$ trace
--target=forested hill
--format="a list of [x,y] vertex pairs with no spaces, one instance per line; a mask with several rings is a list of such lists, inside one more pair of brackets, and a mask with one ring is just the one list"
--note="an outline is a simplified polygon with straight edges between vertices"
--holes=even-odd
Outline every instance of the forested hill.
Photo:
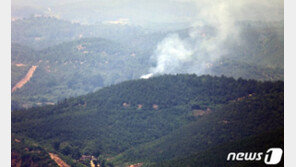
[[155,77],[146,80],[140,79],[109,86],[90,94],[61,101],[56,105],[50,106],[38,107],[12,112],[12,133],[18,135],[25,136],[42,145],[45,150],[52,152],[73,160],[72,163],[77,162],[84,155],[92,155],[117,165],[136,163],[143,163],[147,165],[159,162],[182,158],[190,162],[190,157],[196,153],[205,151],[209,148],[220,148],[219,145],[237,141],[263,133],[283,128],[283,91],[284,85],[282,81],[270,82],[263,82],[223,77],[201,76],[184,74],[180,75],[167,75]]
[[40,50],[66,42],[77,40],[83,38],[103,38],[114,41],[118,41],[121,43],[128,43],[132,46],[146,48],[152,44],[155,44],[157,41],[162,39],[166,35],[163,33],[152,33],[140,27],[125,25],[116,25],[102,24],[98,23],[94,25],[85,25],[51,17],[38,16],[21,19],[13,20],[11,24],[12,24],[12,36],[11,38],[13,43],[17,43],[29,46],[36,50]]
[[[107,25],[103,24],[89,25],[83,25],[51,17],[36,17],[12,20],[12,40],[11,87],[20,87],[12,92],[12,110],[55,103],[64,98],[75,97],[89,93],[106,86],[128,80],[136,79],[145,74],[150,73],[152,68],[158,63],[152,58],[156,56],[156,49],[160,43],[172,34],[178,34],[181,39],[186,39],[190,33],[190,27],[180,30],[165,32],[150,32],[140,27],[136,27],[128,25]],[[214,62],[208,62],[207,67],[203,73],[198,73],[200,65],[198,63],[184,66],[184,73],[197,73],[197,75],[207,74],[218,76],[224,75],[229,77],[262,80],[260,81],[270,80],[274,81],[279,80],[283,80],[283,61],[284,53],[283,22],[278,22],[262,23],[247,21],[248,22],[238,23],[241,31],[241,37],[238,43],[229,42],[225,42],[225,49],[229,51],[226,52],[218,59]],[[216,34],[210,29],[197,28],[199,31],[210,36]],[[26,77],[32,67],[36,70],[29,77]],[[198,40],[203,41],[202,35]],[[197,71],[192,71],[189,69],[197,69]],[[182,73],[182,70],[175,73]],[[185,71],[187,67],[189,71]]]
[[64,98],[76,96],[88,93],[104,86],[127,80],[138,78],[143,74],[148,67],[142,64],[148,57],[142,52],[140,52],[112,41],[100,38],[87,38],[64,43],[40,51],[36,51],[24,46],[17,44],[12,44],[12,87],[14,87],[26,74],[31,66],[38,66],[30,81],[23,86],[12,93],[12,107],[13,109],[17,108],[28,107],[36,105],[42,105],[55,103]]
[[84,27],[79,24],[72,24],[71,22],[60,20],[55,18],[47,17],[31,17],[29,18],[12,21],[12,28],[11,39],[13,43],[25,44],[35,49],[40,49],[55,45],[62,42],[78,39],[82,32]]

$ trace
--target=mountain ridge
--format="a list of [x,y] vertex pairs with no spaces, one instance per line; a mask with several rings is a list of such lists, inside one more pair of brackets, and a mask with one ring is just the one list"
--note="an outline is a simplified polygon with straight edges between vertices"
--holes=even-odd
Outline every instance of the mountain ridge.
[[[60,101],[57,105],[38,107],[12,112],[12,132],[32,138],[46,147],[52,149],[69,158],[76,159],[83,155],[89,155],[98,156],[116,165],[131,162],[148,164],[192,154],[199,150],[204,150],[203,143],[210,147],[226,142],[240,140],[247,137],[268,131],[273,128],[282,128],[283,116],[283,81],[267,82],[261,82],[253,80],[234,79],[223,76],[222,77],[202,76],[180,74],[178,75],[167,75],[155,77],[146,80],[140,79],[133,81],[127,81],[101,89],[93,93]],[[201,135],[205,138],[196,143],[194,139],[201,139]],[[195,127],[205,127],[200,130]]]

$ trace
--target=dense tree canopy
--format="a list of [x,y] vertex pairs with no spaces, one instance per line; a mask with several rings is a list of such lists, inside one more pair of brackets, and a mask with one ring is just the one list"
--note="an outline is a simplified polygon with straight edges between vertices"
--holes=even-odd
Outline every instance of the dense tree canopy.
[[114,164],[121,164],[129,162],[143,162],[150,163],[184,157],[228,142],[235,142],[242,139],[283,127],[283,82],[261,82],[253,80],[233,79],[224,76],[220,77],[188,75],[163,75],[165,76],[154,77],[147,80],[141,79],[133,81],[128,81],[101,89],[96,92],[75,98],[71,98],[60,101],[57,105],[31,108],[12,112],[12,132],[21,135],[26,136],[61,154],[73,159],[78,159],[82,155],[90,155],[111,158]]

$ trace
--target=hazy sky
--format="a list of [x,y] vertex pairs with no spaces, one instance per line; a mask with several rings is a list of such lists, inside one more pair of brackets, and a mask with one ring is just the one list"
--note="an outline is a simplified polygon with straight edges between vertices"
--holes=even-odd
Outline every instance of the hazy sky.
[[125,20],[125,23],[136,25],[145,25],[151,23],[186,23],[195,22],[199,18],[200,12],[204,9],[212,10],[215,12],[220,9],[211,8],[210,6],[214,7],[218,4],[224,4],[236,20],[279,20],[283,19],[283,0],[12,0],[13,10],[23,8],[31,7],[46,13],[51,13],[64,19],[71,20],[99,22],[104,22],[121,20]]
[[[163,30],[168,31],[189,28],[189,37],[185,38],[180,37],[177,33],[169,34],[166,38],[159,42],[155,51],[151,58],[156,63],[156,67],[151,67],[149,76],[160,73],[174,73],[189,67],[191,68],[184,72],[203,73],[208,66],[214,62],[220,59],[222,55],[228,52],[224,44],[230,40],[235,43],[240,39],[240,28],[236,22],[241,21],[249,20],[256,21],[276,21],[283,20],[284,16],[284,0],[12,0],[12,15],[21,17],[23,13],[52,15],[65,20],[79,22],[85,24],[101,23],[106,24],[133,25],[141,26],[155,30]],[[215,29],[215,33],[202,37],[200,30],[206,27],[211,27]],[[193,63],[192,66],[187,64]]]

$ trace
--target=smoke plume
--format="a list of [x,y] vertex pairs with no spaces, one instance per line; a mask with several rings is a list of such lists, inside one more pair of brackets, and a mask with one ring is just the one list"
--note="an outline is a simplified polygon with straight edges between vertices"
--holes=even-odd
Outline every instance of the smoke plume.
[[141,78],[148,78],[157,74],[172,73],[170,74],[179,73],[191,73],[202,74],[211,68],[212,64],[228,53],[228,50],[225,44],[230,42],[235,43],[240,41],[240,29],[237,25],[238,21],[250,20],[257,21],[266,21],[283,20],[283,0],[234,0],[178,0],[179,2],[184,3],[193,2],[196,6],[196,17],[193,18],[191,27],[188,33],[185,37],[181,37],[177,34],[170,34],[159,43],[154,53],[151,57],[151,60],[155,62],[155,66],[151,67],[148,74],[141,76]]

